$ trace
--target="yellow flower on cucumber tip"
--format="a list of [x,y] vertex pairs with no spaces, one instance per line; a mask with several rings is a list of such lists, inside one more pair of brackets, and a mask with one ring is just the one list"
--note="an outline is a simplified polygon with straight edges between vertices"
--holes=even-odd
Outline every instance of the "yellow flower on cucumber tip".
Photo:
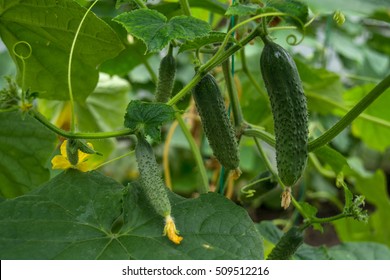
[[[67,142],[69,140],[65,140],[61,145],[60,149],[61,155],[55,155],[51,161],[52,165],[52,169],[67,169],[72,168],[77,169],[83,172],[86,172],[93,169],[91,165],[88,161],[88,159],[91,155],[78,150],[78,162],[76,165],[72,165],[68,159],[66,150]],[[87,143],[88,146],[92,149],[93,149],[93,145],[91,143]]]
[[183,240],[183,237],[179,236],[179,232],[176,228],[176,226],[172,217],[172,216],[169,215],[165,217],[165,224],[164,231],[164,235],[167,235],[168,239],[170,239],[173,243],[178,244]]

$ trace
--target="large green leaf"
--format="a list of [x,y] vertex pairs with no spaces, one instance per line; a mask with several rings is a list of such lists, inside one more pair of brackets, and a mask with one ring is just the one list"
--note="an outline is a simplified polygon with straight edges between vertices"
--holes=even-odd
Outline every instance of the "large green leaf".
[[[67,80],[68,63],[71,45],[80,22],[86,11],[74,1],[66,0],[62,1],[50,0],[20,0],[12,1],[0,0],[0,35],[18,67],[18,74],[19,84],[22,80],[22,61],[16,57],[13,51],[13,47],[17,42],[25,41],[30,45],[32,50],[31,57],[25,60],[25,85],[33,91],[39,91],[42,98],[64,100],[69,99]],[[96,68],[100,63],[117,55],[124,47],[116,34],[108,25],[93,14],[89,12],[81,29],[74,51],[72,70],[72,87],[76,100],[83,100],[93,91],[98,79],[98,72]],[[26,45],[19,45],[19,47],[26,47]]]
[[203,36],[210,32],[211,28],[208,23],[193,17],[185,16],[178,16],[174,17],[169,20],[162,14],[156,11],[147,9],[139,9],[128,13],[124,13],[113,19],[123,25],[130,34],[142,40],[147,45],[147,51],[152,52],[162,50],[171,40],[178,39],[192,40],[198,37]]
[[[369,147],[383,152],[390,147],[390,113],[389,109],[390,99],[390,90],[387,90],[364,111],[364,115],[360,118],[354,121],[352,125],[352,133],[357,137],[361,138],[365,143]],[[367,84],[363,86],[359,86],[345,92],[343,96],[348,107],[351,107],[363,98],[375,85],[371,84]]]
[[0,259],[7,259],[259,259],[263,258],[262,238],[255,228],[246,211],[218,194],[210,193],[195,199],[185,199],[172,194],[171,201],[176,224],[184,238],[180,245],[175,245],[162,235],[163,225],[162,218],[151,209],[138,186],[124,187],[113,180],[96,172],[82,173],[76,170],[67,170],[31,194],[0,203]]
[[372,242],[347,242],[349,243],[344,243],[333,247],[328,250],[328,253],[331,259],[340,260],[390,260],[390,251],[389,247],[385,246],[385,245]]
[[28,192],[39,185],[47,181],[50,175],[48,170],[46,164],[55,148],[56,139],[55,134],[27,114],[23,115],[19,112],[0,113],[0,195],[8,198],[18,196]]

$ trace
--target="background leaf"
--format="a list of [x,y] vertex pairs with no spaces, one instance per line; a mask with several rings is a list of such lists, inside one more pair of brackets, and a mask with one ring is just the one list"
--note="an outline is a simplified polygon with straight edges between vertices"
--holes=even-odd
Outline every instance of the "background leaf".
[[[130,34],[142,40],[146,44],[148,52],[153,52],[161,50],[173,39],[181,39],[192,40],[197,37],[205,35],[210,32],[211,29],[207,22],[188,16],[180,16],[174,17],[169,20],[162,14],[156,11],[147,9],[139,9],[128,13],[124,13],[113,19],[123,25]],[[145,24],[146,21],[149,24]]]
[[237,2],[236,2],[228,8],[225,14],[225,15],[229,16],[230,15],[234,15],[243,16],[247,15],[256,14],[261,8],[259,5],[255,4],[241,4]]
[[[210,32],[210,33],[206,35],[201,37],[197,37],[197,38],[191,41],[188,41],[182,44],[179,49],[179,53],[190,50],[196,50],[204,46],[212,44],[221,43],[225,40],[226,33],[220,32]],[[229,42],[234,42],[235,40],[232,36],[230,40],[229,38]]]
[[[244,210],[222,196],[211,193],[203,195],[195,199],[185,199],[175,196],[171,197],[173,213],[177,225],[184,239],[180,245],[175,245],[162,235],[163,221],[148,205],[147,201],[137,187],[124,187],[113,180],[96,172],[82,173],[76,170],[69,170],[62,173],[33,193],[13,200],[4,201],[0,205],[0,258],[5,259],[263,259],[262,240],[249,217]],[[115,225],[115,233],[113,233],[113,224],[123,214],[123,222]],[[43,226],[46,230],[42,231]]]
[[23,115],[21,112],[13,111],[15,112],[0,113],[0,196],[8,198],[19,196],[28,192],[35,188],[39,185],[49,180],[50,173],[47,167],[47,162],[55,149],[56,139],[55,134],[27,114]]
[[[67,80],[67,73],[70,48],[77,28],[86,10],[73,1],[67,0],[61,1],[51,0],[43,1],[23,0],[11,1],[0,0],[0,36],[7,47],[18,69],[18,80],[21,85],[21,78],[22,64],[20,59],[16,58],[12,50],[15,43],[25,41],[32,46],[32,56],[26,60],[25,85],[33,91],[39,91],[41,98],[64,100],[69,99]],[[89,13],[82,27],[75,46],[72,70],[72,82],[74,95],[77,100],[83,100],[93,91],[98,79],[98,72],[96,68],[100,63],[116,55],[124,48],[115,32],[105,23],[93,14]]]
[[144,102],[137,100],[132,100],[129,104],[127,108],[124,122],[125,126],[131,129],[136,131],[141,129],[147,135],[151,136],[155,140],[160,140],[160,126],[166,122],[174,119],[175,110],[170,106],[163,103],[152,103]]

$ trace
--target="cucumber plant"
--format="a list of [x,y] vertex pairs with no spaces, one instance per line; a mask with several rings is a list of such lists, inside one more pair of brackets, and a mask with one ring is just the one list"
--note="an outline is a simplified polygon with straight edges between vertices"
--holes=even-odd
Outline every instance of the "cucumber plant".
[[[211,244],[198,237],[209,233],[203,223],[211,215],[217,216],[216,223],[223,224],[227,218],[213,214],[230,202],[218,195],[208,193],[218,184],[227,186],[226,195],[235,200],[234,189],[241,189],[240,201],[250,206],[254,199],[261,200],[276,193],[276,205],[281,205],[286,219],[278,219],[289,229],[275,246],[267,259],[290,259],[303,242],[303,228],[321,228],[321,224],[349,217],[359,221],[367,221],[363,196],[354,196],[348,189],[344,175],[353,182],[359,177],[340,153],[326,145],[376,100],[390,85],[390,76],[386,77],[352,108],[337,107],[347,112],[337,123],[314,140],[309,141],[309,123],[307,103],[297,66],[292,57],[274,38],[283,36],[278,30],[301,32],[303,41],[306,30],[315,19],[308,20],[308,6],[298,1],[241,1],[225,9],[222,4],[208,9],[215,17],[211,24],[192,15],[188,0],[179,1],[182,9],[177,11],[175,4],[164,8],[139,0],[130,1],[129,12],[116,11],[112,28],[91,12],[97,1],[85,8],[71,0],[62,1],[48,0],[41,5],[30,4],[38,14],[37,21],[16,22],[26,9],[25,3],[6,5],[0,13],[0,30],[0,35],[18,69],[18,88],[11,82],[9,89],[0,90],[0,123],[11,131],[19,113],[30,127],[15,132],[19,138],[31,142],[36,154],[29,152],[25,142],[12,141],[12,133],[0,131],[0,155],[1,174],[0,195],[18,192],[2,191],[17,183],[22,194],[44,183],[56,174],[46,169],[55,144],[41,139],[35,133],[45,135],[42,129],[68,140],[61,148],[61,155],[55,155],[58,169],[71,169],[50,180],[58,193],[52,197],[61,199],[61,180],[68,178],[93,183],[92,193],[100,180],[112,185],[114,200],[98,204],[116,211],[96,211],[97,217],[90,218],[88,211],[74,216],[98,221],[98,234],[105,233],[108,240],[123,241],[139,225],[138,221],[130,223],[128,187],[122,189],[104,176],[92,171],[122,158],[129,170],[120,176],[120,181],[127,182],[136,178],[149,205],[141,205],[136,194],[132,193],[131,202],[144,209],[152,208],[154,212],[144,211],[153,221],[164,218],[165,226],[159,230],[175,244],[148,235],[148,250],[161,245],[169,257],[196,258],[199,252],[212,252],[213,248],[228,247],[223,237]],[[341,212],[329,217],[317,217],[317,208],[305,202],[305,183],[299,178],[314,172],[336,181],[338,186],[343,186],[345,201]],[[171,177],[169,150],[180,139],[175,133],[177,124],[183,132],[197,167],[181,164],[179,153],[177,165],[202,178],[191,183],[197,187],[185,195],[200,197],[193,200],[171,195],[169,180],[181,185],[180,178]],[[260,70],[265,89],[255,76],[259,69],[250,68],[244,48],[253,42],[260,57]],[[135,149],[108,161],[110,152],[123,137],[126,144],[136,141]],[[239,224],[238,235],[230,234],[222,227],[218,233],[251,251],[243,237],[248,237]],[[108,138],[114,141],[95,141],[104,151],[102,164],[87,166],[98,152],[83,140],[102,140]],[[115,83],[105,86],[101,79],[94,93],[100,69],[106,71]],[[249,218],[242,208],[229,204],[233,212],[230,220]],[[225,180],[224,169],[240,174],[240,166],[244,172],[239,181]],[[185,216],[189,207],[201,207],[206,206],[208,214]],[[211,165],[204,160],[208,146],[220,164]],[[260,238],[251,220],[245,228],[257,242]],[[363,119],[388,127],[388,123],[367,113]],[[150,78],[131,73],[139,65],[144,66]],[[122,118],[118,121],[113,115],[127,105],[124,127]],[[309,122],[316,131],[323,128],[313,113]],[[334,19],[340,26],[346,19],[342,11],[336,11]],[[209,145],[205,148],[200,127],[195,107]],[[46,16],[51,9],[62,18],[58,21]],[[52,28],[58,25],[64,40],[59,40]],[[66,62],[53,69],[52,55],[57,54],[56,61]],[[266,148],[276,152],[276,164],[269,157]],[[164,158],[163,177],[157,160],[160,155]],[[226,32],[220,32],[226,22],[227,16],[232,18]],[[179,235],[172,213],[178,219],[183,237]],[[123,92],[114,91],[120,82],[127,84]],[[168,52],[157,65],[160,52],[167,48]],[[172,97],[174,83],[183,87]],[[23,158],[22,151],[26,156],[26,163],[20,164],[14,157]],[[134,154],[138,169],[134,168],[129,157]],[[82,187],[76,198],[88,197]],[[22,174],[35,174],[23,181],[18,177]],[[89,204],[74,210],[78,213],[84,209],[91,209]],[[267,93],[269,98],[259,98],[256,92]],[[235,60],[242,66],[241,72],[237,71]],[[226,88],[228,99],[224,99],[222,87]],[[185,71],[176,74],[176,65]],[[79,21],[77,28],[67,23]],[[153,235],[160,225],[153,224]],[[130,245],[122,243],[125,252]],[[181,209],[183,213],[175,212],[175,207]],[[226,258],[216,253],[215,258]],[[321,160],[330,166],[321,166]],[[249,258],[247,254],[236,258]],[[160,141],[165,145],[161,152]],[[157,145],[151,146],[149,138]],[[286,39],[297,38],[291,35]]]

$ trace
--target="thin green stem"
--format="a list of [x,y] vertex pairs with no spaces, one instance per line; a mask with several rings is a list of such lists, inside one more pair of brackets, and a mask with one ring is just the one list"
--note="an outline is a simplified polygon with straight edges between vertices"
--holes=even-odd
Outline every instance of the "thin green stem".
[[[321,95],[309,93],[307,93],[306,96],[312,99],[316,99],[321,101],[322,102],[327,103],[332,106],[345,112],[346,113],[348,113],[350,109],[346,108],[338,102],[337,102],[326,97]],[[390,128],[390,122],[387,121],[380,118],[362,113],[357,117],[366,120],[385,127],[386,128]]]
[[243,48],[240,50],[241,62],[242,66],[242,70],[249,79],[252,84],[259,93],[265,97],[267,97],[267,96],[264,90],[262,90],[262,89],[252,74],[249,70],[247,63],[245,52],[245,48]]
[[390,75],[389,75],[384,79],[373,89],[359,102],[338,122],[332,127],[319,137],[313,141],[309,142],[308,149],[309,151],[313,151],[327,144],[349,125],[373,102],[388,88],[390,87]]
[[256,137],[253,137],[253,139],[259,152],[265,163],[267,168],[274,178],[276,178],[279,184],[282,188],[284,191],[286,187],[285,186],[279,177],[277,173],[273,168],[273,167],[267,156]]
[[[204,166],[203,160],[198,147],[197,147],[196,143],[189,130],[180,113],[178,111],[175,115],[176,119],[184,134],[189,144],[194,157],[198,168],[202,179],[202,183],[200,187],[199,188],[199,193],[205,193],[209,192],[209,185],[207,173]],[[176,106],[175,109],[177,109]]]
[[322,224],[323,223],[327,223],[344,218],[348,217],[349,216],[344,213],[342,213],[329,217],[320,218],[316,217],[312,217],[308,222],[311,224],[318,223]]
[[79,133],[64,131],[48,121],[45,117],[35,110],[30,110],[29,112],[33,117],[44,125],[49,129],[61,136],[70,139],[101,139],[115,137],[126,136],[134,133],[133,131],[129,129],[125,129],[117,131],[109,132],[84,133]]
[[316,156],[312,153],[310,153],[309,156],[309,158],[311,162],[317,171],[323,176],[327,178],[332,178],[332,179],[336,178],[336,175],[334,171],[328,170],[322,167],[321,164]]
[[227,60],[222,63],[222,67],[225,80],[228,93],[232,110],[233,112],[234,123],[236,128],[240,128],[242,125],[244,120],[243,115],[237,93],[232,74],[230,70],[230,65],[229,60]]
[[243,135],[250,137],[254,137],[258,138],[262,140],[273,147],[275,146],[275,139],[273,135],[269,133],[264,130],[258,128],[252,127],[248,128],[243,131]]
[[144,65],[151,78],[153,83],[156,84],[157,84],[158,78],[156,74],[153,70],[148,60],[146,58],[143,62]]
[[87,15],[93,7],[98,1],[99,0],[95,0],[92,5],[88,8],[83,17],[77,29],[71,46],[69,59],[68,66],[68,79],[69,95],[71,110],[71,122],[70,127],[71,125],[71,131],[74,132],[76,127],[75,120],[75,113],[74,98],[72,88],[71,77],[72,67],[73,55],[75,47],[76,42],[82,26],[87,16]]
[[101,168],[101,167],[106,165],[123,158],[133,154],[135,151],[133,150],[131,151],[126,153],[122,155],[107,161],[102,163],[96,167],[94,168],[97,169]]
[[143,0],[134,0],[134,2],[140,7],[138,8],[143,8],[147,9],[148,8],[144,2]]
[[191,16],[191,12],[190,7],[188,0],[179,0],[180,4],[182,10],[184,15]]
[[170,100],[166,103],[169,105],[174,105],[180,100],[199,82],[203,76],[217,65],[221,63],[227,59],[233,54],[242,48],[242,46],[246,45],[247,44],[252,40],[259,35],[259,31],[255,28],[249,35],[242,40],[236,45],[230,48],[224,53],[223,53],[219,59],[218,59],[213,63],[205,67],[200,67],[204,70],[198,71],[190,82],[181,90]]

